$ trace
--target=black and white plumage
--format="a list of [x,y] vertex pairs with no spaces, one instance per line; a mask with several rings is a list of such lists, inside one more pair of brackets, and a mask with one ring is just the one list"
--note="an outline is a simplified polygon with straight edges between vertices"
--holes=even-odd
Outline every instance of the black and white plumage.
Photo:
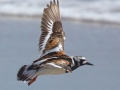
[[54,0],[53,1],[53,3],[51,0],[50,5],[47,5],[47,8],[44,9],[41,22],[41,30],[42,32],[40,36],[39,43],[39,51],[41,52],[41,56],[30,65],[23,65],[19,70],[17,74],[17,80],[22,81],[28,81],[28,85],[30,85],[36,80],[38,76],[42,75],[57,74],[72,73],[72,71],[76,69],[81,66],[86,65],[94,65],[88,62],[87,62],[85,58],[81,56],[69,56],[65,54],[64,49],[65,34],[63,30],[61,20],[59,8],[59,2]]

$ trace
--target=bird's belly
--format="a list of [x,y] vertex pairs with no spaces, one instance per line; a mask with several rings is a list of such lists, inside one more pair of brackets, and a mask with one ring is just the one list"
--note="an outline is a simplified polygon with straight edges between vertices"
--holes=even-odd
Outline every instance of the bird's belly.
[[56,74],[64,74],[65,72],[65,70],[58,68],[53,67],[51,68],[46,67],[42,67],[38,70],[37,75],[40,76],[38,75],[43,75]]

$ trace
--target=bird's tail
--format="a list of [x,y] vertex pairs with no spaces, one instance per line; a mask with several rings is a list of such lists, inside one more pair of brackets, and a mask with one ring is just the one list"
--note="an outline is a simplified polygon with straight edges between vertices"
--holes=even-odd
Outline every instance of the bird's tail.
[[28,85],[32,84],[35,80],[36,80],[37,76],[36,74],[37,70],[32,69],[28,69],[33,66],[31,65],[25,65],[23,66],[19,69],[19,70],[17,74],[17,80],[21,81],[25,81],[25,82],[29,81]]

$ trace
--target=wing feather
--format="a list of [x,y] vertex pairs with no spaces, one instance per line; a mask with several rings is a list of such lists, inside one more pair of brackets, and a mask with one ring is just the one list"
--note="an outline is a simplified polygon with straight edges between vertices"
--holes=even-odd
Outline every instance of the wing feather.
[[42,32],[40,37],[38,47],[39,45],[39,50],[41,53],[41,55],[46,54],[48,52],[55,52],[53,51],[59,52],[64,50],[64,46],[65,34],[62,28],[61,17],[60,18],[59,4],[58,0],[57,1],[57,3],[55,0],[53,1],[54,2],[50,1],[50,5],[47,4],[47,8],[45,8],[42,16],[41,23],[41,30]]

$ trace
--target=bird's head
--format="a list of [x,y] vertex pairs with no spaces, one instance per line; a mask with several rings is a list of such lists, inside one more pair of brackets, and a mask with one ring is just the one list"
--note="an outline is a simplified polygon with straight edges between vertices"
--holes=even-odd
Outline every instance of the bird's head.
[[86,58],[81,56],[74,56],[74,60],[78,62],[79,66],[87,65],[91,65],[94,66],[94,65],[86,61]]

